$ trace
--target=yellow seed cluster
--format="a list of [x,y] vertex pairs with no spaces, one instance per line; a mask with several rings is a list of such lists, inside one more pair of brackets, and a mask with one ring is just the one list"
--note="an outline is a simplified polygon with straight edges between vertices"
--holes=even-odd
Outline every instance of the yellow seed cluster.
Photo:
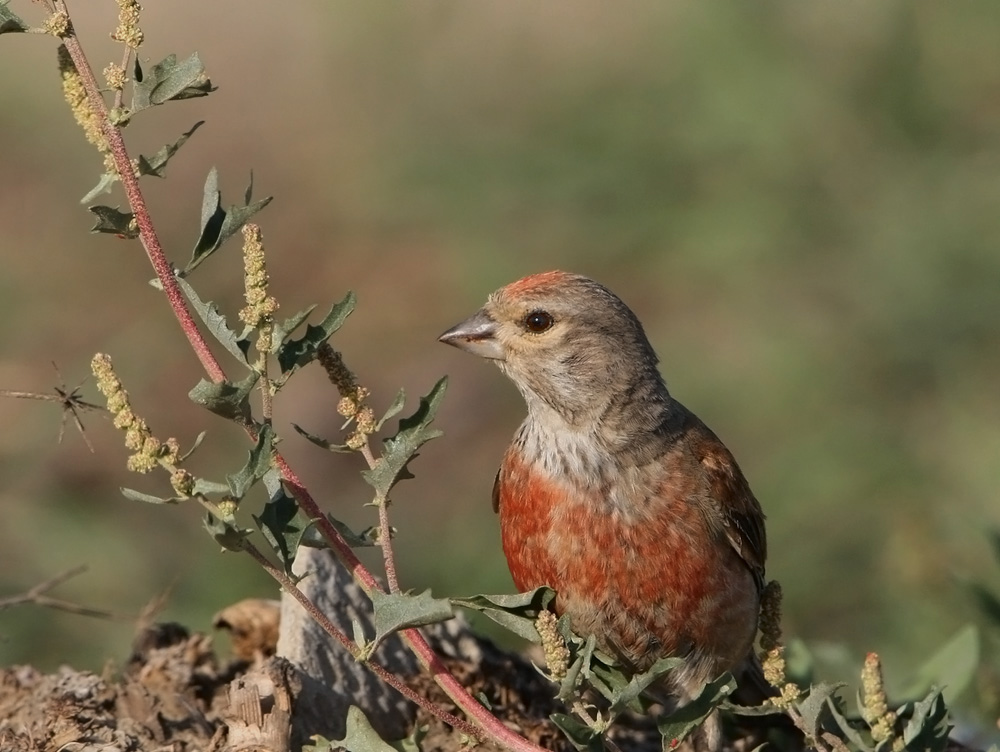
[[192,496],[194,492],[195,480],[194,476],[186,470],[182,469],[177,469],[171,475],[170,483],[172,487],[178,495],[186,498]]
[[100,116],[95,112],[90,103],[82,80],[65,46],[61,44],[58,50],[58,61],[62,82],[64,97],[69,105],[75,119],[83,130],[87,140],[106,156],[106,163],[110,156],[110,150],[102,128],[102,121]]
[[60,38],[66,36],[71,29],[70,19],[67,13],[62,11],[58,11],[49,16],[42,25],[43,30],[47,33]]
[[114,91],[120,91],[124,88],[127,78],[125,71],[121,66],[115,63],[111,63],[104,68],[103,72],[108,88]]
[[327,374],[328,378],[342,396],[337,405],[337,413],[355,422],[355,431],[348,436],[346,444],[350,449],[359,450],[367,443],[368,437],[375,432],[377,423],[374,411],[364,403],[370,393],[368,389],[357,384],[357,379],[344,363],[341,353],[332,348],[328,343],[324,343],[318,348],[317,357]]
[[278,307],[276,300],[268,295],[268,278],[260,228],[257,224],[248,223],[243,228],[244,246],[245,298],[248,305],[240,311],[239,318],[250,326],[258,328],[268,324]]
[[889,710],[884,684],[884,678],[880,658],[875,652],[867,654],[861,677],[864,706],[862,712],[864,719],[870,726],[873,740],[880,742],[890,739],[894,736],[895,730],[896,714]]
[[92,371],[96,379],[98,389],[106,398],[108,409],[112,414],[115,427],[125,431],[125,446],[134,453],[127,460],[128,470],[145,474],[153,469],[160,463],[172,465],[178,461],[179,447],[176,439],[170,439],[164,444],[152,435],[145,421],[132,410],[127,393],[114,371],[112,361],[107,354],[96,354],[92,360]]
[[112,35],[112,39],[118,41],[135,50],[140,46],[144,38],[139,22],[141,7],[136,0],[116,0],[119,7],[119,21],[118,26]]
[[557,618],[553,612],[546,610],[540,612],[535,622],[535,626],[541,638],[541,643],[546,662],[551,678],[556,681],[560,681],[566,676],[569,666],[570,652],[561,634],[558,629]]

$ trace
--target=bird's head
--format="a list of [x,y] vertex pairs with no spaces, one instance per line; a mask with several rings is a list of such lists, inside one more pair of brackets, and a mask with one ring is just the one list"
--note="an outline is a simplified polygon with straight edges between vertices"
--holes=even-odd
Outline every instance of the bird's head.
[[491,294],[481,310],[439,337],[441,341],[495,362],[522,392],[531,414],[539,418],[553,410],[565,423],[582,427],[604,416],[610,403],[626,405],[637,393],[663,403],[668,395],[656,367],[657,358],[636,316],[615,294],[587,277],[556,271],[527,276]]

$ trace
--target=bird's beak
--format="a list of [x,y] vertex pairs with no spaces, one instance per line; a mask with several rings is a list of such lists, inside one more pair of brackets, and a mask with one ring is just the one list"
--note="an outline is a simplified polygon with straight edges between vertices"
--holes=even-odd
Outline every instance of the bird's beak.
[[445,332],[439,337],[439,341],[448,344],[475,355],[489,359],[501,360],[505,359],[502,345],[496,337],[497,324],[484,310],[480,310],[473,316]]

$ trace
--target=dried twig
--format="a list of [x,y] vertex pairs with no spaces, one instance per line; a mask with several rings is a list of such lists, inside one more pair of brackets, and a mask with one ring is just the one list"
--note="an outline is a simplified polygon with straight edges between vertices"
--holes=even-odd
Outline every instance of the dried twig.
[[114,613],[110,611],[88,607],[60,599],[49,597],[47,593],[68,580],[81,574],[88,569],[87,565],[78,565],[52,577],[36,585],[22,594],[0,599],[0,611],[24,604],[32,604],[81,615],[99,618],[119,620],[126,620],[132,617]]

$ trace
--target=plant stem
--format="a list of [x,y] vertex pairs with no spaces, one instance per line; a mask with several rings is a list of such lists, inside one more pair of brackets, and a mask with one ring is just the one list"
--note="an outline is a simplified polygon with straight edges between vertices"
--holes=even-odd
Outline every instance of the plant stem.
[[[173,273],[173,268],[167,259],[154,227],[120,129],[110,121],[108,110],[93,72],[77,36],[71,25],[69,34],[61,39],[69,53],[85,87],[91,107],[100,117],[104,134],[109,146],[121,182],[139,229],[140,239],[173,311],[184,333],[205,370],[214,382],[225,381],[225,374],[199,330],[187,306]],[[65,0],[55,0],[56,9],[70,16]]]
[[[358,645],[342,631],[301,591],[287,574],[277,567],[252,544],[246,541],[243,549],[278,582],[285,591],[294,598],[325,632],[336,640],[357,659],[360,652]],[[418,693],[397,676],[371,660],[365,660],[365,665],[381,679],[424,710],[465,734],[478,739],[481,733],[475,726],[453,715]]]
[[[138,226],[141,241],[169,303],[184,333],[209,377],[215,383],[225,381],[225,372],[211,351],[190,313],[156,233],[122,136],[121,130],[110,121],[107,106],[79,40],[71,26],[71,31],[62,40],[80,75],[92,107],[99,115],[121,181]],[[508,728],[473,697],[448,670],[420,632],[414,628],[400,631],[401,636],[442,689],[482,730],[492,741],[513,752],[545,752]],[[340,560],[349,570],[366,592],[381,588],[377,580],[361,563],[336,529],[329,521],[282,456],[275,452],[275,463],[308,517],[313,520]],[[70,16],[65,0],[54,0],[56,9]],[[247,426],[251,438],[256,440],[255,432]]]
[[[481,728],[492,741],[505,748],[517,752],[543,752],[541,748],[512,731],[475,699],[468,692],[448,670],[419,630],[410,628],[398,632],[403,640],[408,644],[424,667],[455,704]],[[275,453],[275,461],[285,480],[306,516],[313,521],[340,561],[351,573],[366,592],[382,589],[375,577],[364,567],[353,551],[322,511],[280,454]]]

